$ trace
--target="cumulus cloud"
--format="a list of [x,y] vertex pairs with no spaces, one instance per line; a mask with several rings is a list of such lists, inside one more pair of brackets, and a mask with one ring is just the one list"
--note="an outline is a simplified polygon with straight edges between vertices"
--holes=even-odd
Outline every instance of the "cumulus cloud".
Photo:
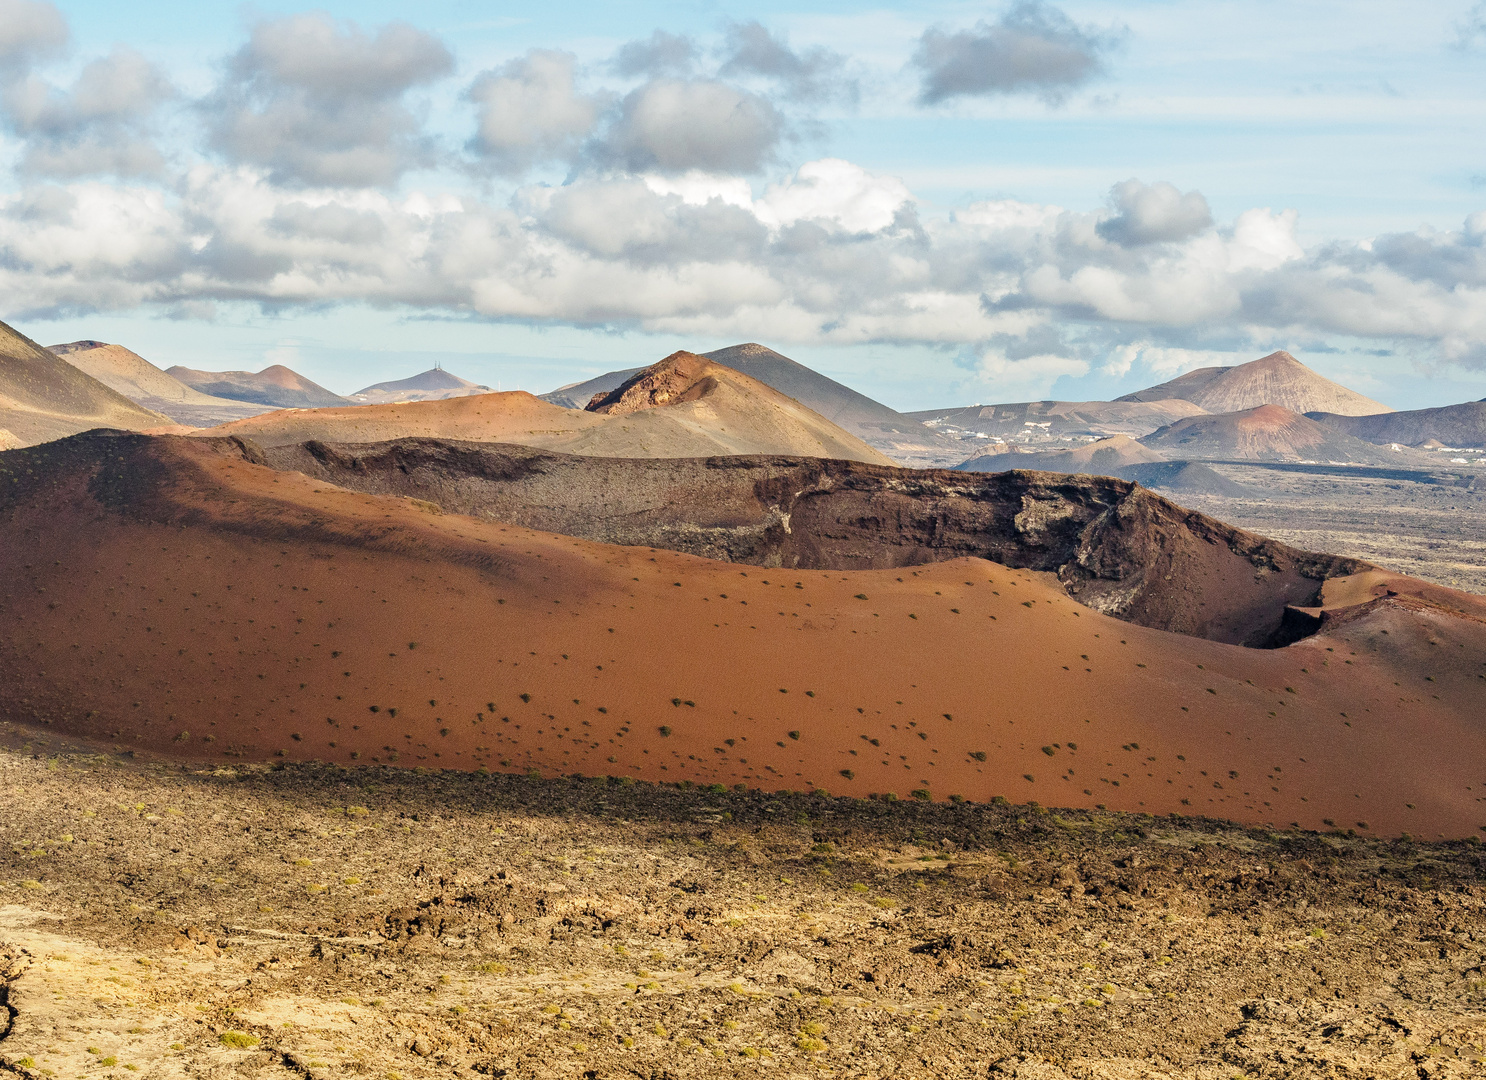
[[313,185],[391,185],[405,170],[427,162],[432,153],[404,99],[409,91],[449,73],[454,58],[439,40],[403,22],[389,23],[371,36],[352,24],[338,25],[326,14],[307,14],[260,22],[252,31],[248,43],[229,60],[223,81],[206,105],[212,144],[228,161],[265,168],[278,183]]
[[980,22],[972,29],[949,32],[936,28],[924,32],[911,62],[922,71],[920,102],[933,105],[958,96],[993,96],[1030,92],[1053,104],[1060,103],[1069,91],[1104,73],[1106,58],[1123,36],[1116,30],[1077,25],[1063,11],[1037,0],[1021,0],[994,23]]
[[787,181],[770,187],[754,210],[761,221],[774,226],[791,225],[801,221],[830,222],[851,233],[874,233],[892,226],[912,203],[910,190],[897,178],[876,176],[859,166],[841,159],[825,159],[805,164]]
[[785,119],[767,98],[717,80],[655,79],[634,90],[621,101],[618,116],[596,152],[602,160],[614,162],[634,172],[656,171],[674,173],[692,170],[753,174],[774,158],[785,129]]
[[756,76],[773,81],[787,98],[802,102],[821,102],[834,99],[855,101],[859,93],[859,85],[845,74],[846,57],[820,46],[797,52],[757,21],[730,24],[726,34],[723,49],[726,58],[718,74],[725,76]]
[[1117,213],[1097,226],[1100,235],[1114,243],[1129,246],[1185,240],[1212,225],[1213,219],[1205,197],[1198,191],[1180,192],[1172,183],[1160,182],[1148,185],[1134,178],[1116,184],[1111,190],[1110,202]]
[[1486,214],[1452,231],[1418,231],[1303,249],[1294,212],[1253,207],[1227,223],[1167,230],[1161,243],[1115,243],[1100,232],[1112,218],[1109,208],[1069,209],[1005,200],[982,202],[950,217],[923,218],[905,184],[838,159],[822,159],[755,193],[735,176],[712,173],[586,174],[568,184],[523,186],[507,204],[454,194],[283,187],[259,169],[202,164],[174,187],[85,181],[33,185],[0,197],[0,284],[16,316],[154,307],[169,314],[239,300],[272,307],[364,303],[530,322],[631,328],[717,339],[768,335],[777,341],[930,343],[960,350],[983,374],[1030,391],[1063,374],[1185,367],[1217,354],[1242,356],[1248,343],[1345,337],[1461,365],[1486,366]]
[[66,19],[54,5],[44,0],[0,0],[0,80],[24,73],[38,60],[60,53],[67,45],[69,34]]
[[698,203],[657,191],[640,180],[585,181],[543,191],[528,203],[543,230],[587,255],[653,266],[706,262],[759,261],[767,253],[768,229],[750,209],[714,199]]
[[467,94],[478,108],[478,132],[471,145],[496,171],[516,175],[540,162],[572,159],[585,139],[594,131],[604,101],[600,96],[580,94],[575,85],[576,58],[568,53],[535,49],[524,56],[479,77]]
[[175,94],[164,73],[138,53],[123,47],[85,65],[71,89],[59,90],[33,74],[19,79],[0,91],[6,125],[26,142],[21,165],[22,172],[55,177],[71,177],[101,174],[125,176],[158,175],[165,163],[154,141],[151,122],[158,108]]
[[648,38],[627,42],[616,53],[610,65],[616,74],[627,77],[642,76],[686,76],[692,74],[699,52],[696,42],[688,36],[671,34],[658,29]]

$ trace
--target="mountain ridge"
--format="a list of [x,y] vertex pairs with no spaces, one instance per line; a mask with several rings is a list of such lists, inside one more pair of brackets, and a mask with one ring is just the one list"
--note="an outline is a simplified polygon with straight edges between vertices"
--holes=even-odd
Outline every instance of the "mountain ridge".
[[84,340],[46,347],[49,351],[143,407],[163,414],[178,423],[191,426],[202,426],[259,414],[269,407],[207,395],[180,381],[141,356],[121,345],[92,340]]
[[842,458],[888,464],[889,460],[856,437],[834,425],[800,403],[743,374],[694,354],[676,353],[632,376],[630,384],[646,383],[646,394],[665,388],[665,400],[632,401],[621,415],[565,409],[521,391],[487,393],[440,400],[279,413],[225,425],[215,433],[247,436],[267,446],[315,440],[329,442],[377,442],[404,437],[438,437],[512,443],[585,456],[634,457],[693,457],[769,453]]
[[203,393],[222,398],[265,405],[274,408],[313,408],[349,404],[348,399],[334,393],[283,365],[273,364],[258,372],[236,371],[214,372],[187,368],[178,364],[166,370],[166,374]]
[[357,391],[349,396],[351,402],[373,404],[426,400],[443,400],[451,397],[466,396],[491,392],[492,388],[467,380],[436,366],[408,378],[377,383]]
[[1267,404],[1234,413],[1207,414],[1186,418],[1142,438],[1139,443],[1172,459],[1203,460],[1308,461],[1382,465],[1422,463],[1422,456],[1408,452],[1389,451],[1327,427],[1279,405]]
[[70,363],[52,353],[4,322],[0,322],[0,445],[22,446],[49,441],[98,427],[140,430],[172,424],[168,416],[142,407]]
[[1281,350],[1242,365],[1198,369],[1161,384],[1118,397],[1119,402],[1147,402],[1171,398],[1187,400],[1214,414],[1241,412],[1268,404],[1277,405],[1299,414],[1322,411],[1351,415],[1387,413],[1389,408],[1316,373],[1287,352]]
[[1446,406],[1357,417],[1317,411],[1307,413],[1308,418],[1342,433],[1381,445],[1396,443],[1408,446],[1417,446],[1432,439],[1449,446],[1478,448],[1486,446],[1486,400]]
[[[963,457],[963,449],[920,423],[772,349],[753,341],[696,354],[739,372],[791,398],[901,464],[948,466]],[[610,393],[644,368],[616,370],[540,395],[542,399],[568,408],[585,409],[595,395]]]

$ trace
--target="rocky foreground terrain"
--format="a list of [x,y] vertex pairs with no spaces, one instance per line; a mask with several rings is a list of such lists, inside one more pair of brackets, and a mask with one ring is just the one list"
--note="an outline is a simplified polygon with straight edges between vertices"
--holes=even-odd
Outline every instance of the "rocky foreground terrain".
[[0,1071],[25,1077],[678,1077],[736,1076],[1122,1078],[1467,1077],[1486,1069],[1486,863],[1475,840],[1446,844],[1240,829],[1216,821],[1045,809],[1030,805],[889,802],[629,783],[621,779],[546,779],[303,765],[200,768],[103,752],[0,724],[0,1003]]

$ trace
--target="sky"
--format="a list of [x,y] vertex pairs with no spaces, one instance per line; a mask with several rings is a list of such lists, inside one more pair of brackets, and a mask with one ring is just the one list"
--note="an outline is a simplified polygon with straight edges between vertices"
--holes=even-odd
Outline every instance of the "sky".
[[0,317],[45,345],[87,338],[123,343],[160,366],[254,370],[280,362],[343,394],[440,363],[487,386],[538,392],[669,354],[758,340],[901,410],[1053,397],[1080,401],[1115,396],[1201,366],[1240,363],[1279,349],[1395,409],[1486,398],[1486,3],[1236,2],[801,4],[372,2],[225,6],[0,0]]

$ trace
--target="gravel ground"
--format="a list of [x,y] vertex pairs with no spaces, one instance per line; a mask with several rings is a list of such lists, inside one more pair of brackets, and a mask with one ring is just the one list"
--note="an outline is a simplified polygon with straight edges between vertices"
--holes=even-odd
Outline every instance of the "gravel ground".
[[71,745],[16,725],[0,725],[0,993],[12,1017],[0,1038],[0,1070],[23,1076],[280,1077],[723,1077],[749,1070],[782,1077],[1467,1077],[1486,1067],[1486,863],[1479,843],[1433,844],[1241,829],[1216,821],[1050,810],[1031,805],[920,804],[628,783],[619,779],[535,778],[316,766],[237,765],[210,770]]
[[1366,560],[1390,569],[1442,585],[1477,593],[1486,593],[1486,478],[1462,474],[1455,483],[1423,483],[1400,477],[1387,478],[1299,472],[1223,463],[1210,465],[1216,471],[1255,492],[1251,499],[1181,492],[1165,493],[1181,504],[1232,524],[1307,550],[1323,551]]

